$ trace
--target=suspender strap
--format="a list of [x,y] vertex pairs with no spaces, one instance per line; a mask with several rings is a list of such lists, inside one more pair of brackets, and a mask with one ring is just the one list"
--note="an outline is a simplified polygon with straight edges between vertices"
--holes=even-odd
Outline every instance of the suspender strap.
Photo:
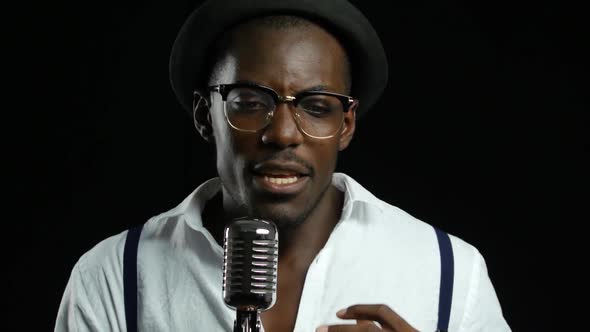
[[435,227],[435,229],[440,249],[441,267],[441,274],[439,298],[439,306],[437,331],[444,332],[448,331],[452,301],[454,274],[454,260],[452,246],[448,234]]
[[138,332],[137,323],[137,254],[139,241],[143,225],[143,224],[129,229],[127,233],[124,249],[123,264],[124,299],[126,322],[127,332]]

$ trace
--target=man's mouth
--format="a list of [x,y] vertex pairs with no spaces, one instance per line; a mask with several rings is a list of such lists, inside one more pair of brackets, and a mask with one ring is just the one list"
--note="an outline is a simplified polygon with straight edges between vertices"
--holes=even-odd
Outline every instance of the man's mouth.
[[280,185],[285,185],[295,183],[299,178],[299,176],[278,177],[270,176],[266,176],[265,174],[264,179],[264,181],[270,182],[271,184]]
[[260,191],[276,195],[294,195],[298,194],[304,190],[309,179],[309,176],[295,175],[282,176],[272,175],[255,174],[253,178],[253,183],[255,188]]
[[272,161],[256,164],[253,168],[254,180],[254,184],[258,189],[275,194],[296,194],[303,190],[311,172],[308,168],[297,163]]

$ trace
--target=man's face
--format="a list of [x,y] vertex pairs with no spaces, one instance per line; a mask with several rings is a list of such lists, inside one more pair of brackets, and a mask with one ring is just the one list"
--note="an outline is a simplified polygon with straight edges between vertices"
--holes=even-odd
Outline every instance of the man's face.
[[[347,112],[342,130],[334,137],[325,139],[312,138],[300,132],[292,114],[293,105],[288,103],[278,103],[272,122],[266,127],[256,132],[245,132],[236,130],[229,125],[224,114],[224,105],[220,93],[212,93],[210,110],[212,127],[217,154],[217,169],[221,179],[225,207],[234,217],[246,216],[272,220],[280,227],[295,226],[303,221],[314,208],[322,208],[322,200],[326,191],[330,186],[332,175],[336,166],[338,152],[347,147],[354,131],[354,110]],[[217,66],[211,84],[227,84],[245,81],[269,87],[281,95],[293,95],[310,88],[321,86],[327,91],[347,94],[345,77],[346,67],[344,51],[335,38],[317,26],[289,28],[272,28],[246,24],[236,30],[229,51]]]

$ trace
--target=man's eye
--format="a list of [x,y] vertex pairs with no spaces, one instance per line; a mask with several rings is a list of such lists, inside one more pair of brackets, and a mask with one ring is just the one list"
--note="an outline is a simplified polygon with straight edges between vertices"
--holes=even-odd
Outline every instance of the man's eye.
[[254,110],[265,109],[267,108],[266,104],[263,103],[258,101],[235,101],[232,103],[235,108],[241,110]]
[[315,116],[319,117],[329,115],[332,111],[332,109],[322,104],[307,104],[305,105],[301,105],[304,111],[309,114]]

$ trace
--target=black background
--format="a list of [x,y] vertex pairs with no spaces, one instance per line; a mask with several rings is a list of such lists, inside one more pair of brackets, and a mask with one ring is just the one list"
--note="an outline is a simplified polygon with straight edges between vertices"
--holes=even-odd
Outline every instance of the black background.
[[[381,198],[475,245],[484,255],[506,317],[514,331],[546,331],[572,320],[557,313],[569,305],[561,297],[570,281],[560,277],[578,275],[569,243],[588,219],[580,212],[587,203],[586,178],[583,171],[587,149],[587,53],[588,31],[581,7],[564,2],[460,2],[427,0],[384,4],[376,1],[353,1],[374,24],[384,43],[390,62],[390,82],[382,99],[367,116],[359,120],[354,143],[342,154],[338,170],[348,173]],[[175,206],[202,181],[214,175],[211,149],[200,139],[172,93],[168,79],[168,55],[177,30],[196,3],[187,1],[153,1],[49,3],[24,4],[7,32],[15,37],[7,53],[16,57],[6,65],[17,73],[10,81],[12,105],[5,104],[7,142],[8,196],[16,200],[4,210],[17,213],[5,222],[14,229],[6,235],[11,279],[7,287],[14,293],[8,314],[26,331],[52,331],[59,302],[75,260],[101,240]]]

